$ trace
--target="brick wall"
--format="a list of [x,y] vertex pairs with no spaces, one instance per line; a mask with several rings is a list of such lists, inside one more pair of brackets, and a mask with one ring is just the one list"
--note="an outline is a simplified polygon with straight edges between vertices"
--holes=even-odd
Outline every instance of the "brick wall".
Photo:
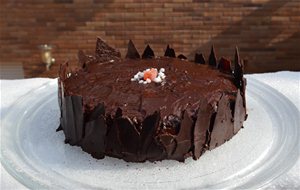
[[[214,44],[217,55],[233,56],[235,45],[239,46],[242,57],[247,59],[246,72],[259,72],[291,69],[300,71],[300,0],[172,0],[155,0],[142,2],[135,0],[117,0],[113,1],[103,0],[26,0],[22,1],[12,0],[1,0],[0,16],[0,52],[1,62],[23,62],[25,69],[26,77],[35,76],[37,70],[41,69],[40,56],[37,46],[44,43],[55,45],[54,56],[58,63],[63,62],[68,59],[75,61],[78,49],[82,49],[93,54],[96,36],[100,36],[113,46],[117,48],[125,55],[128,39],[132,39],[141,53],[148,42],[158,55],[162,55],[167,43],[171,45],[177,53],[183,53],[193,58],[192,52],[199,51],[204,52],[207,56],[211,45]],[[53,69],[58,69],[57,63]]]

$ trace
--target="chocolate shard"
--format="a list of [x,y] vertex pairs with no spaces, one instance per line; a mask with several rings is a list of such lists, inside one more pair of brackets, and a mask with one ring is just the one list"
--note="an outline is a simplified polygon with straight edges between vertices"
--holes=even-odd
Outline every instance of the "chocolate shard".
[[78,63],[80,68],[85,69],[87,68],[89,64],[94,63],[98,62],[97,61],[96,57],[90,55],[86,55],[82,50],[79,50],[78,53]]
[[91,121],[96,119],[97,118],[101,115],[105,115],[105,110],[104,103],[99,103],[94,109],[89,116],[88,115],[87,121]]
[[242,89],[241,93],[243,98],[243,104],[246,110],[247,110],[246,107],[246,94],[245,96],[246,90],[247,80],[248,79],[244,78],[242,80]]
[[115,118],[123,117],[122,116],[122,109],[118,107],[115,114]]
[[81,140],[83,135],[84,127],[83,114],[82,97],[78,96],[67,96],[62,98],[62,103],[63,111],[62,116],[63,114],[62,120],[63,120],[61,124],[66,138],[66,142],[67,142],[72,145],[77,145]]
[[177,143],[175,138],[174,135],[168,134],[161,134],[163,135],[159,135],[159,139],[160,143],[164,146],[164,148],[166,151],[168,158],[171,158],[176,149]]
[[168,57],[172,57],[175,58],[176,56],[174,49],[169,47],[169,45],[167,45],[167,48],[166,48],[164,56]]
[[182,118],[180,129],[178,134],[176,138],[175,137],[176,143],[176,148],[172,156],[173,159],[184,162],[183,161],[185,160],[185,155],[187,155],[192,146],[191,138],[192,140],[193,138],[193,123],[194,123],[187,110],[185,110],[183,114],[183,120]]
[[142,124],[142,127],[140,135],[140,161],[144,161],[147,160],[151,161],[160,160],[167,157],[165,150],[158,140],[156,136],[156,132],[158,131],[160,118],[160,112],[156,111],[154,113],[150,115],[145,118]]
[[157,142],[157,140],[153,140],[155,141],[152,141],[148,148],[147,153],[147,160],[151,161],[151,162],[163,160],[163,159],[167,158],[167,155],[165,150],[162,145]]
[[57,127],[56,132],[63,130],[62,125],[61,127],[61,123],[58,128]]
[[246,115],[246,110],[244,106],[244,102],[243,98],[244,98],[241,93],[240,89],[238,89],[237,93],[236,102],[235,100],[234,115],[234,134],[235,134],[239,131],[243,124],[244,119],[245,121]]
[[144,120],[142,124],[141,137],[141,153],[147,154],[147,150],[151,143],[154,139],[154,136],[156,132],[158,127],[159,127],[160,113],[156,111],[151,115],[147,116]]
[[193,157],[194,159],[198,159],[202,154],[204,152],[205,148],[203,145],[205,145],[207,140],[207,136],[206,134],[210,126],[212,116],[214,115],[214,110],[212,106],[210,105],[206,99],[201,99],[199,105],[199,110],[198,110],[196,122],[194,127],[193,136]]
[[137,50],[133,42],[131,41],[133,40],[129,40],[128,44],[127,55],[126,53],[126,58],[132,59],[136,59],[140,58],[140,55]]
[[120,52],[111,47],[107,44],[100,38],[99,37],[97,38],[95,54],[96,58],[99,62],[104,62],[112,60],[116,60],[120,59],[121,55]]
[[197,52],[195,55],[195,61],[193,62],[201,64],[205,64],[205,59],[202,53],[198,54]]
[[117,125],[117,119],[114,119],[110,122],[112,123],[107,124],[108,126],[106,137],[106,147],[105,149],[106,155],[115,157],[119,158],[123,158],[122,152],[122,148],[121,143],[119,137],[119,129]]
[[154,58],[155,56],[153,51],[149,45],[147,45],[142,55],[142,58],[145,59]]
[[182,54],[181,54],[176,57],[182,60],[186,60],[188,58]]
[[86,66],[87,57],[83,51],[81,50],[79,50],[78,53],[78,61],[81,68],[85,68]]
[[116,119],[116,124],[118,131],[119,137],[121,144],[122,153],[124,157],[123,159],[125,160],[132,161],[138,161],[137,155],[138,153],[140,143],[139,134],[135,127],[134,126],[133,122],[127,117],[123,117]]
[[236,86],[240,89],[242,89],[243,83],[242,85],[243,81],[243,74],[244,70],[242,61],[240,59],[238,48],[237,46],[235,50],[234,67],[234,71],[233,76],[234,74],[234,79]]
[[234,125],[232,121],[233,120],[231,111],[230,106],[229,98],[224,94],[223,93],[218,103],[217,110],[210,138],[209,147],[210,150],[221,145],[231,138],[234,134]]
[[67,78],[67,74],[68,66],[69,68],[68,62],[64,62],[66,63],[60,64],[59,75],[59,80],[63,81]]
[[213,47],[212,45],[211,50],[209,57],[209,65],[213,66],[217,66],[217,59],[215,54],[214,45]]
[[223,72],[230,73],[232,73],[231,66],[231,61],[224,57],[221,57],[221,58],[218,65],[218,69]]
[[104,158],[105,154],[106,141],[105,140],[107,130],[107,126],[103,115],[99,116],[99,117],[92,121],[87,122],[85,126],[85,135],[82,141],[81,146],[83,150],[89,153],[95,158],[100,159]]

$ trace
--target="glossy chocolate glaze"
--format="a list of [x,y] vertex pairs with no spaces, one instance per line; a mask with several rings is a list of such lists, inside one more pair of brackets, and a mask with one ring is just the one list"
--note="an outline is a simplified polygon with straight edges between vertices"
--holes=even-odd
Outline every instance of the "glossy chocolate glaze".
[[[128,44],[133,53],[127,52],[127,59],[116,59],[106,60],[94,58],[85,59],[84,54],[80,52],[82,68],[72,71],[68,70],[68,65],[62,65],[59,80],[59,102],[61,109],[61,126],[66,138],[65,143],[81,146],[83,150],[89,153],[96,158],[102,158],[106,155],[134,162],[153,161],[168,159],[182,161],[191,156],[196,160],[207,150],[213,149],[230,139],[242,127],[246,114],[244,92],[242,88],[237,86],[237,78],[227,71],[223,72],[210,65],[197,64],[188,61],[175,58],[175,53],[171,52],[172,57],[163,57],[151,58],[154,54],[149,45],[141,56],[147,59],[141,59],[132,42]],[[159,69],[165,68],[166,80],[161,83],[140,84],[130,80],[136,73],[152,67]],[[245,85],[245,81],[240,78],[241,83]],[[146,53],[150,51],[150,57]],[[170,51],[169,46],[166,51]]]

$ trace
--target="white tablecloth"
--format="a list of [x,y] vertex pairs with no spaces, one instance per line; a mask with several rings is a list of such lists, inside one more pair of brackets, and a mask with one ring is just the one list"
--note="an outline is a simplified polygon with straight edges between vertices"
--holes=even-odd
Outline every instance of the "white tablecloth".
[[[282,72],[263,74],[252,74],[251,76],[258,80],[267,84],[274,88],[283,94],[294,103],[300,111],[300,72],[288,72],[284,71],[286,72]],[[19,98],[31,90],[32,90],[51,80],[55,80],[57,79],[35,78],[34,79],[12,80],[0,80],[1,89],[0,112],[0,116],[2,117],[13,103]],[[275,180],[271,182],[267,189],[300,189],[300,156],[297,162],[294,167],[284,174]],[[8,174],[1,165],[1,184],[0,189],[26,189],[25,187]],[[299,119],[300,121],[300,114]]]

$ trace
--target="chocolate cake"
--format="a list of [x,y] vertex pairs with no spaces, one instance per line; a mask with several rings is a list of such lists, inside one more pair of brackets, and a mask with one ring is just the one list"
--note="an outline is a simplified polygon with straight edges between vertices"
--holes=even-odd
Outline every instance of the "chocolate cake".
[[164,56],[158,57],[148,45],[141,56],[131,41],[129,41],[126,57],[122,59],[120,53],[98,38],[96,45],[96,52],[94,56],[86,55],[80,50],[78,54],[79,64],[78,68],[71,68],[68,63],[62,64],[60,69],[58,82],[59,90],[59,103],[61,114],[59,130],[63,130],[65,137],[65,143],[72,145],[80,146],[84,151],[99,159],[109,156],[132,162],[156,161],[168,159],[183,161],[189,156],[196,160],[206,151],[216,148],[230,139],[241,129],[246,118],[246,110],[245,91],[246,81],[243,75],[243,65],[236,47],[234,61],[234,69],[231,68],[231,61],[224,57],[217,59],[213,47],[207,61],[201,53],[195,53],[195,61],[190,61],[183,55],[176,56],[175,50],[167,46]]

